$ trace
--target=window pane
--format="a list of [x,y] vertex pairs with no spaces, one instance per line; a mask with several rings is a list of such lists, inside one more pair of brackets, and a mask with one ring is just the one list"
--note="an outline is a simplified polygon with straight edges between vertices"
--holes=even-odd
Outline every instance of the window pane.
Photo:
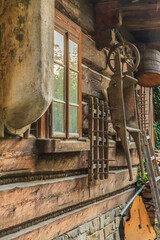
[[54,95],[53,93],[54,98],[60,100],[64,100],[64,67],[61,66],[57,64],[54,64]]
[[76,107],[70,106],[69,109],[69,132],[72,133],[78,133],[78,108]]
[[64,62],[64,36],[56,31],[54,31],[54,60],[62,63]]
[[59,103],[55,103],[54,101],[53,106],[53,131],[55,132],[59,132],[64,133],[64,112],[65,108],[64,104]]
[[69,56],[70,64],[70,68],[77,70],[78,70],[78,44],[77,44],[74,42],[70,40],[69,41]]
[[70,70],[69,77],[69,99],[70,103],[73,103],[78,104],[78,73],[76,73]]

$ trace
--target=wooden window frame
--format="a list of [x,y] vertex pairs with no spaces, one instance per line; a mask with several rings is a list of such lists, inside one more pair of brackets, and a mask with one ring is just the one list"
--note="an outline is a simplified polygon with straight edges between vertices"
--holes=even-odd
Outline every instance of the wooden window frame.
[[[51,119],[50,134],[50,138],[75,139],[74,138],[79,139],[82,135],[82,90],[81,86],[82,82],[81,51],[81,28],[75,24],[70,20],[63,15],[58,11],[56,9],[55,16],[55,30],[61,34],[65,37],[65,44],[68,44],[64,46],[65,52],[64,56],[65,60],[64,68],[65,70],[64,84],[65,94],[65,120],[64,118],[65,133],[54,133],[53,130],[53,103],[53,99],[50,109]],[[75,105],[69,102],[69,73],[70,69],[69,64],[69,40],[71,40],[78,44],[78,70],[74,72],[78,73],[78,104],[75,104],[78,109],[79,107],[77,122],[78,120],[78,132],[76,133],[69,133],[69,106]]]

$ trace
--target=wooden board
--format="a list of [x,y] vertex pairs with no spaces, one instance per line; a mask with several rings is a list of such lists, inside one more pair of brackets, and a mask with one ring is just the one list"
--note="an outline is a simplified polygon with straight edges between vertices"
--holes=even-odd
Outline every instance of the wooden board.
[[[85,65],[83,65],[82,68],[82,91],[83,95],[88,95],[96,97],[103,99],[104,99],[104,96],[102,91],[105,89],[106,90],[108,88],[110,80],[110,78],[104,76],[104,75],[97,73],[99,72],[94,71]],[[87,57],[89,57],[88,55]]]
[[93,181],[90,187],[90,192],[88,186],[88,175],[76,176],[52,180],[40,181],[23,183],[19,183],[0,186],[0,207],[1,219],[3,219],[0,225],[0,230],[37,218],[41,217],[48,214],[61,210],[68,207],[74,206],[89,200],[97,198],[121,189],[130,185],[136,182],[137,178],[137,170],[136,167],[133,171],[134,178],[133,182],[129,181],[129,177],[128,170],[124,170],[114,171],[115,174],[110,174],[107,180],[101,180]]
[[38,153],[58,153],[75,152],[90,151],[90,141],[89,139],[77,140],[71,140],[65,141],[67,140],[53,139],[37,139],[36,144],[37,149]]
[[160,20],[159,18],[160,10],[157,4],[152,4],[140,1],[140,2],[133,4],[124,5],[122,8],[123,12],[123,24],[125,24],[129,30],[138,30],[138,31],[146,29],[154,29],[159,28]]
[[[37,155],[35,144],[36,139],[24,139],[20,140],[16,139],[0,140],[0,178],[4,177],[13,176],[17,177],[18,175],[35,174],[39,174],[63,173],[71,171],[80,171],[88,168],[88,152],[80,152],[82,153],[76,152],[70,153],[44,154]],[[125,156],[122,148],[120,149],[111,148],[109,151],[109,158],[112,160],[117,160],[114,162],[110,162],[110,166],[127,166]],[[132,164],[137,166],[139,162],[137,157],[136,150],[132,150]],[[113,146],[115,145],[115,142],[112,142]]]
[[29,239],[44,240],[49,240],[61,235],[83,224],[84,223],[89,221],[95,218],[99,215],[104,213],[111,209],[116,207],[123,203],[128,202],[135,192],[135,189],[131,189],[125,192],[109,198],[90,205],[71,212],[63,215],[59,217],[51,219],[28,228],[20,231],[14,234],[9,235],[5,237],[2,237],[1,240],[6,240],[10,239],[10,240],[14,239],[19,240]]
[[0,176],[15,175],[19,173],[35,173],[56,172],[74,170],[87,168],[88,153],[82,152],[84,153],[74,153],[76,152],[66,154],[62,153],[45,155],[47,154],[39,155],[37,154],[36,145],[36,139],[26,139],[28,140],[20,139],[8,139],[6,140],[0,140]]
[[146,240],[153,240],[156,238],[156,234],[150,222],[149,217],[147,213],[147,211],[143,202],[142,197],[138,196],[137,196],[134,201],[131,210],[131,216],[130,220],[125,223],[125,240],[133,240],[137,239]]
[[[63,172],[79,170],[88,168],[88,152],[74,153],[69,153],[63,154],[65,153],[51,154],[48,155],[44,154],[40,155],[36,155],[36,150],[34,145],[36,140],[29,139],[27,140],[7,140],[1,141],[1,146],[3,150],[3,154],[1,151],[0,162],[0,177],[7,177],[11,175],[16,177],[20,174],[28,174],[35,173],[33,174],[50,173],[61,173]],[[123,149],[119,149],[111,148],[109,151],[109,158],[112,160],[117,160],[114,162],[110,162],[110,166],[127,166],[126,161],[124,154]],[[139,161],[137,155],[136,150],[131,150],[132,160],[132,165],[138,165]],[[114,141],[112,144],[115,145]]]
[[88,1],[84,0],[79,1],[77,0],[71,0],[73,1],[67,0],[56,0],[55,3],[56,8],[61,12],[68,17],[82,28],[82,32],[83,31],[91,35],[94,35],[95,33],[94,14],[94,10],[92,6],[93,5],[90,5]]
[[85,34],[82,33],[82,63],[88,66],[92,69],[97,70],[97,71],[109,76],[113,74],[109,68],[108,66],[107,68],[107,62],[106,57],[108,52],[107,51],[105,52],[104,50],[100,51],[96,48],[96,44],[94,40],[90,37]]

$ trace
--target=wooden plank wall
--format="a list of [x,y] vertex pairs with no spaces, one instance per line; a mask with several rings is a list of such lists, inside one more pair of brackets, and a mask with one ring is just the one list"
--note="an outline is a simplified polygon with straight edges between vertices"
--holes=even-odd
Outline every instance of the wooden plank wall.
[[[93,181],[89,188],[87,175],[88,169],[88,152],[81,152],[50,154],[38,154],[36,147],[36,139],[5,139],[0,141],[0,219],[3,220],[0,224],[0,235],[1,239],[37,239],[49,240],[84,223],[109,210],[129,200],[134,193],[133,185],[136,181],[137,177],[137,168],[138,160],[136,151],[132,149],[132,163],[134,167],[133,172],[134,177],[132,182],[129,181],[129,176],[125,157],[121,146],[110,150],[109,155],[109,159],[116,159],[116,162],[111,162],[112,172],[107,180],[101,180]],[[83,102],[90,95],[103,99],[102,89],[107,89],[110,79],[110,72],[106,67],[106,52],[97,50],[96,45],[93,39],[95,33],[94,18],[94,11],[91,5],[85,0],[56,0],[56,8],[80,26],[82,27],[82,82]],[[87,129],[87,121],[84,120],[83,126]],[[111,141],[111,144],[116,145],[115,141]],[[85,117],[85,109],[82,116]],[[87,118],[87,109],[86,111],[86,120]]]

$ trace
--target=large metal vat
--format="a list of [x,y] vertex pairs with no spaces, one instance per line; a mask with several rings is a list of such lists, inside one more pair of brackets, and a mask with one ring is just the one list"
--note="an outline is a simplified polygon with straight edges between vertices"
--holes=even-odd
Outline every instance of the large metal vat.
[[141,61],[139,66],[137,75],[138,83],[143,86],[146,87],[152,87],[159,86],[160,84],[160,52],[154,49],[145,49],[145,51],[141,52]]
[[28,127],[28,125],[37,120],[46,110],[52,100],[53,86],[53,38],[54,16],[54,0],[29,0],[25,1],[9,0],[2,0],[0,4],[0,24],[1,28],[0,45],[1,50],[0,55],[1,56],[0,69],[1,76],[0,81],[0,137],[4,137],[4,127],[13,134],[21,134],[25,132]]

